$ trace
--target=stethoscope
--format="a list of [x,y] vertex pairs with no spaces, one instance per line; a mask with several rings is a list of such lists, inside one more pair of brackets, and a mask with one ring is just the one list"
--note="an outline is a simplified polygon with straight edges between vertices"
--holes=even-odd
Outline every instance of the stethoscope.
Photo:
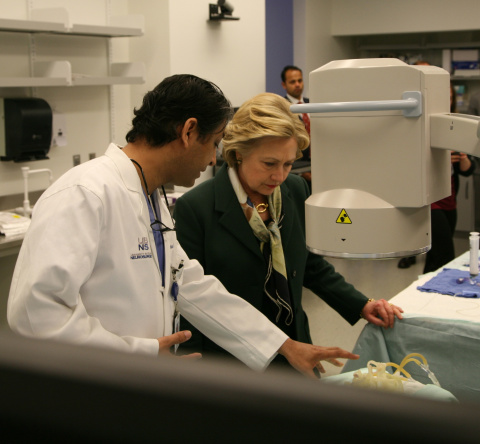
[[[184,261],[183,258],[177,268],[172,267],[171,272],[172,277],[171,296],[174,302],[173,324],[172,329],[174,333],[179,331],[180,321],[180,313],[178,309],[178,298],[179,288],[178,281],[183,271]],[[146,195],[152,209],[154,217],[154,221],[150,225],[153,231],[159,231],[163,239],[163,232],[176,231],[175,222],[170,212],[173,228],[169,228],[160,221],[157,216],[155,207],[153,204],[143,170],[140,164],[135,159],[129,159],[139,168],[143,182],[145,187]],[[161,187],[167,208],[169,207],[167,196],[163,184]],[[176,353],[179,345],[175,343],[174,349],[174,353]]]
[[[156,212],[155,206],[153,205],[146,180],[143,170],[140,164],[136,160],[129,158],[133,163],[138,166],[145,187],[146,193],[147,198],[151,205],[155,220],[150,224],[152,230],[159,231],[163,234],[165,232],[172,231],[176,231],[175,223],[170,213],[173,226],[173,228],[169,228],[158,219]],[[166,192],[163,185],[161,187],[167,208],[169,207],[169,205],[167,197]]]

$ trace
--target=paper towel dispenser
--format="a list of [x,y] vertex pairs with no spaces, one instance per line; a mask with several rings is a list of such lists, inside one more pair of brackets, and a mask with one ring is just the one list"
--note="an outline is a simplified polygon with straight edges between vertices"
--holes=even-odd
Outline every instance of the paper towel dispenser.
[[47,155],[50,148],[52,136],[52,111],[50,106],[45,100],[38,98],[0,98],[0,114],[1,118],[0,127],[0,158],[3,162],[12,160],[16,162],[35,160],[48,159]]

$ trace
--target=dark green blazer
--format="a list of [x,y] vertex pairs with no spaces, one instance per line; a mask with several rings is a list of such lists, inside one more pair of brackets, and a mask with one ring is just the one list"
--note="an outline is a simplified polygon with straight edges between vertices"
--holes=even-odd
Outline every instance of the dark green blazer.
[[[243,298],[261,311],[265,298],[263,289],[266,273],[267,265],[259,247],[259,243],[245,217],[229,179],[226,163],[213,178],[200,184],[188,192],[176,201],[174,213],[178,240],[189,257],[198,260],[204,268],[206,274],[211,274],[217,277],[230,292]],[[295,340],[311,343],[308,320],[302,306],[302,288],[306,287],[322,299],[348,321],[352,325],[359,320],[361,310],[367,302],[367,298],[344,280],[323,257],[307,252],[305,236],[305,201],[309,194],[309,189],[305,179],[291,173],[281,187],[283,211],[285,215],[282,223],[281,234],[288,280],[294,309]],[[192,329],[192,338],[180,347],[185,352],[199,351],[205,354],[224,351],[182,318],[181,329]]]

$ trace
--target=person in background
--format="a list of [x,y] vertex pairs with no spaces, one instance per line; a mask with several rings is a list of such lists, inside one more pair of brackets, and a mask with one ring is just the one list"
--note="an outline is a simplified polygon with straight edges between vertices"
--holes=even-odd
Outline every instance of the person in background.
[[[456,152],[451,152],[451,195],[432,204],[431,207],[431,249],[427,252],[425,262],[423,273],[434,271],[438,269],[451,261],[455,258],[454,237],[457,219],[457,206],[456,199],[459,189],[459,176],[470,176],[474,172],[476,164],[472,158],[464,153]],[[450,83],[450,113],[456,113],[456,96],[454,87]],[[398,266],[400,268],[408,268],[416,262],[415,256],[400,259]]]
[[480,116],[480,92],[477,92],[471,96],[469,101],[468,106],[466,113],[469,114],[473,115]]
[[[293,104],[309,103],[309,99],[303,96],[304,87],[302,70],[294,65],[288,65],[283,68],[281,74],[282,86],[286,92],[285,98]],[[304,125],[309,137],[310,137],[310,117],[308,113],[304,113],[299,116]],[[310,162],[310,142],[308,147],[302,151],[302,156],[299,160]],[[311,191],[311,172],[310,171],[299,174],[308,182]]]
[[[451,195],[431,205],[431,221],[432,231],[431,248],[426,255],[426,260],[424,268],[424,273],[437,270],[455,258],[454,237],[457,219],[457,205],[456,200],[459,189],[459,176],[470,176],[474,172],[476,164],[472,158],[465,153],[455,152],[451,152],[452,173],[451,178]],[[456,98],[455,91],[452,84],[450,86],[450,101],[451,113],[456,113]]]
[[[290,102],[275,94],[265,93],[256,96],[242,105],[226,128],[223,143],[223,156],[226,162],[214,178],[200,184],[177,200],[174,211],[178,240],[189,256],[198,260],[208,274],[213,274],[232,292],[244,298],[263,313],[290,337],[300,341],[311,343],[308,319],[302,305],[302,287],[310,289],[344,317],[349,323],[354,324],[362,317],[373,324],[387,328],[393,326],[395,317],[402,318],[402,310],[382,299],[377,301],[369,299],[351,285],[322,257],[308,252],[305,239],[305,201],[310,193],[304,178],[289,173],[294,162],[309,143],[309,138],[301,121],[290,110]],[[207,355],[226,354],[223,349],[194,328],[187,319],[182,319],[182,328],[192,329],[192,340],[180,347],[181,352],[200,352]],[[279,357],[275,360],[280,363],[283,359]]]
[[[178,331],[179,312],[205,334],[253,369],[263,370],[279,352],[299,372],[315,377],[314,369],[323,369],[320,359],[341,365],[337,358],[357,359],[357,355],[338,348],[319,347],[294,341],[246,301],[228,292],[214,276],[206,276],[197,260],[190,260],[177,242],[174,222],[160,192],[166,183],[190,187],[208,165],[215,162],[215,150],[223,136],[224,127],[231,115],[231,105],[216,85],[192,75],[176,75],[167,78],[144,96],[142,106],[137,109],[124,148],[111,144],[104,155],[71,169],[46,190],[35,206],[30,227],[24,239],[13,276],[7,311],[9,325],[15,332],[27,336],[151,355],[166,353],[191,337],[190,331]],[[243,282],[243,275],[237,274],[238,281]]]
[[294,65],[288,65],[283,68],[281,74],[282,86],[286,92],[285,98],[294,104],[301,103],[309,103],[309,99],[303,96],[304,87],[302,70]]

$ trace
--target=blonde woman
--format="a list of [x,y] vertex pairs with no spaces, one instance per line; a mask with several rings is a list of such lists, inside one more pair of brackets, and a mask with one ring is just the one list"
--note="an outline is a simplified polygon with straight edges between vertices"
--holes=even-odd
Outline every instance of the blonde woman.
[[[303,178],[289,173],[293,163],[309,145],[309,138],[301,121],[290,110],[290,103],[285,99],[269,92],[256,96],[242,105],[226,128],[223,140],[223,156],[226,162],[214,178],[199,185],[178,200],[175,206],[175,216],[178,239],[188,255],[201,263],[206,273],[215,275],[229,291],[247,300],[293,339],[311,344],[308,320],[302,305],[302,288],[307,287],[343,316],[351,325],[362,317],[375,324],[385,327],[393,326],[395,316],[401,318],[401,309],[390,305],[385,300],[371,301],[351,285],[324,259],[307,251],[305,239],[305,220],[304,203],[309,194],[308,185]],[[184,347],[185,352],[200,351],[204,356],[225,352],[184,320],[182,328],[193,330],[193,337]],[[282,362],[282,357],[278,356],[277,361]]]

